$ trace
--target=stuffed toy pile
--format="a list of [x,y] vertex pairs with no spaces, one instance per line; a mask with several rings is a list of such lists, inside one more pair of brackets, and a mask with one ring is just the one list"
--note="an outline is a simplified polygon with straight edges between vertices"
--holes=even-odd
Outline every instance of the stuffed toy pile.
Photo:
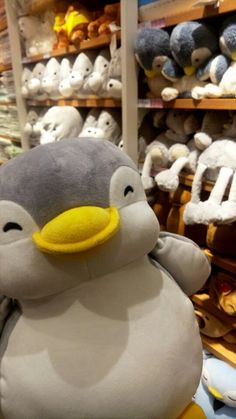
[[[159,231],[159,222],[147,202],[138,170],[128,156],[108,140],[82,139],[65,139],[55,143],[39,146],[8,162],[0,168],[0,205],[1,237],[0,256],[1,262],[0,289],[5,298],[1,298],[1,326],[5,321],[4,312],[9,314],[1,335],[1,418],[10,419],[43,418],[47,419],[112,418],[153,418],[157,419],[204,418],[202,410],[191,401],[200,380],[202,361],[202,346],[192,304],[188,297],[202,287],[210,272],[209,262],[203,252],[188,239]],[[9,313],[9,298],[14,300],[14,310]]]

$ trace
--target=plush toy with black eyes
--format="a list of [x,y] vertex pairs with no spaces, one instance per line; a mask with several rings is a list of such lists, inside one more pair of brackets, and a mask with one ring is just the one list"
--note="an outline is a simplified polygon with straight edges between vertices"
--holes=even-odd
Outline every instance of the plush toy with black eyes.
[[200,288],[207,279],[210,269],[206,256],[194,243],[183,237],[159,232],[159,222],[147,202],[138,170],[129,157],[108,140],[84,139],[67,139],[35,148],[8,162],[0,168],[0,289],[2,294],[15,300],[18,306],[4,326],[1,342],[1,417],[8,419],[44,418],[49,419],[110,418],[175,419],[184,413],[184,418],[203,418],[198,407],[190,401],[200,381],[202,359],[201,342],[192,304],[188,296]]
[[170,38],[170,49],[175,61],[184,72],[184,76],[179,77],[178,73],[175,72],[172,60],[167,61],[163,70],[163,75],[168,79],[174,82],[173,86],[164,88],[161,94],[163,101],[169,101],[174,99],[179,96],[184,97],[192,97],[192,91],[196,86],[203,87],[209,76],[208,71],[208,66],[209,62],[217,50],[218,44],[217,36],[216,35],[210,26],[198,21],[188,21],[178,24],[172,31]]

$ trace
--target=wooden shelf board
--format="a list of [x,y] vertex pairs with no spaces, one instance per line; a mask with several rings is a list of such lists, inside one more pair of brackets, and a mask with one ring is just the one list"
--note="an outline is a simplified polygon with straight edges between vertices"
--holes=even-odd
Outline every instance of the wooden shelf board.
[[56,101],[54,100],[39,101],[29,100],[27,101],[28,105],[33,106],[64,106],[85,107],[121,107],[121,102],[122,101],[111,98],[105,98],[89,97],[85,99],[61,99]]
[[8,64],[0,64],[0,73],[6,71],[8,71],[12,69],[12,64],[10,63]]
[[20,139],[18,138],[16,138],[6,134],[2,134],[0,130],[0,138],[3,138],[9,140],[13,142],[20,142]]
[[203,345],[208,351],[212,353],[217,357],[228,363],[234,367],[236,367],[236,346],[235,344],[231,344],[225,341],[221,338],[210,338],[206,336],[202,335],[201,336]]
[[7,21],[5,17],[4,19],[0,20],[0,32],[1,32],[7,29]]
[[236,317],[230,316],[225,313],[217,308],[212,301],[209,295],[205,293],[201,294],[194,294],[191,298],[193,302],[204,309],[210,313],[214,314],[217,318],[227,324],[233,328],[236,328]]
[[187,11],[165,17],[161,17],[158,19],[150,21],[140,23],[138,27],[155,27],[159,28],[171,26],[175,25],[184,21],[193,20],[212,17],[220,15],[228,12],[235,11],[236,6],[235,5],[235,0],[229,0],[225,1],[220,1],[218,8],[213,5],[207,5],[199,7],[194,7]]
[[3,101],[0,101],[0,107],[3,106],[16,106],[16,102],[14,101],[7,101],[9,102],[5,101],[7,102]]
[[[49,53],[36,55],[32,57],[24,57],[22,60],[23,64],[26,64],[34,62],[40,61],[51,58],[52,57],[58,57],[73,54],[77,54],[82,51],[84,50],[101,48],[110,44],[111,39],[111,35],[102,35],[98,37],[91,40],[86,40],[81,42],[79,50],[73,46],[72,45],[67,48],[63,48],[55,50]],[[117,38],[120,39],[120,32],[121,31],[117,32]]]
[[211,263],[225,270],[234,274],[236,274],[236,260],[234,259],[232,259],[218,255],[214,254],[208,249],[204,249],[204,253],[208,256]]
[[165,102],[158,98],[153,99],[138,99],[138,108],[147,108],[160,109],[164,108],[179,109],[203,109],[226,110],[236,110],[236,98],[228,98],[206,99],[198,100],[182,98],[173,100],[175,101]]

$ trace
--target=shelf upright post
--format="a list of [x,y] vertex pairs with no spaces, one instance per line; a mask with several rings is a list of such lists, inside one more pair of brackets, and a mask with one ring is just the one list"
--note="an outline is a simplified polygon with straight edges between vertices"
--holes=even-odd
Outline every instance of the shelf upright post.
[[30,148],[29,143],[26,138],[23,131],[26,121],[27,112],[25,100],[23,98],[21,94],[21,77],[22,71],[21,46],[20,37],[18,29],[18,20],[16,11],[13,5],[13,1],[5,0],[5,7],[7,19],[8,31],[10,46],[12,63],[12,67],[15,87],[17,109],[19,121],[21,136],[21,144],[24,151]]
[[138,96],[137,67],[134,54],[134,41],[137,34],[138,20],[138,11],[137,0],[121,0],[121,24],[122,66],[122,136],[124,144],[124,150],[137,164],[138,160]]

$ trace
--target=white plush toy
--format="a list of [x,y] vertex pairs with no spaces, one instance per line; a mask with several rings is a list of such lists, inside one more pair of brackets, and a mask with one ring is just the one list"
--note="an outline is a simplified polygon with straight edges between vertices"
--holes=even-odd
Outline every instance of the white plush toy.
[[55,58],[53,57],[47,62],[44,74],[42,81],[42,87],[44,91],[48,94],[49,98],[53,100],[57,100],[61,98],[61,95],[59,91],[60,75],[60,65],[59,61]]
[[[190,137],[190,136],[196,129],[199,125],[199,122],[197,118],[185,111],[180,111],[170,110],[167,115],[166,121],[167,129],[157,136],[157,138],[147,146],[145,159],[142,172],[142,181],[145,189],[148,189],[154,186],[155,182],[151,175],[152,168],[159,171],[162,169],[167,167],[178,159],[178,163],[179,159],[188,156],[189,152],[188,148],[186,144]],[[163,116],[163,111],[159,111],[162,118]],[[160,118],[156,118],[156,120]]]
[[62,97],[67,98],[69,98],[73,96],[74,89],[72,87],[70,83],[70,79],[69,78],[72,70],[71,61],[67,58],[63,58],[60,65],[59,78],[59,91]]
[[108,96],[107,89],[108,76],[110,61],[111,59],[109,50],[108,48],[101,51],[96,58],[96,59],[94,63],[94,68],[88,79],[88,84],[90,88],[93,93],[94,94],[100,97],[104,97]]
[[37,108],[32,110],[32,109],[28,112],[26,122],[24,128],[24,132],[25,138],[27,138],[29,144],[35,146],[39,144],[42,131],[42,119],[44,115],[46,112],[45,110],[37,109]]
[[[221,223],[230,223],[236,220],[236,161],[235,157],[236,153],[236,116],[235,114],[230,127],[227,123],[225,130],[223,130],[221,138],[215,141],[201,153],[198,163],[192,186],[192,191],[191,200],[186,206],[184,214],[184,220],[186,224],[193,224],[197,223],[204,224],[208,224],[216,222]],[[216,182],[207,200],[201,202],[201,193],[203,174],[208,179]],[[223,200],[226,193],[226,188],[230,183],[230,189],[227,200]],[[233,137],[230,139],[229,133]],[[228,135],[224,135],[226,132]]]
[[108,96],[116,99],[120,99],[121,97],[122,91],[121,70],[121,47],[117,48],[117,39],[115,33],[112,37],[110,44],[110,52],[111,58],[109,66],[107,87],[106,88]]
[[[213,140],[217,139],[222,131],[222,127],[228,120],[229,116],[228,112],[218,112],[213,110],[209,110],[204,115],[201,126],[201,129],[195,133],[194,137],[189,140],[186,145],[188,151],[185,156],[178,157],[169,169],[160,172],[155,178],[156,183],[160,189],[171,192],[176,190],[179,184],[179,174],[183,168],[190,173],[195,173],[197,166],[198,159],[201,153]],[[193,126],[193,132],[199,128],[197,125]]]
[[88,79],[93,70],[96,57],[96,51],[83,51],[78,54],[73,65],[72,70],[69,76],[70,85],[73,90],[73,96],[80,98],[85,97],[92,93],[92,91],[88,84]]
[[42,133],[40,139],[40,144],[46,144],[52,142],[56,142],[66,137],[77,137],[81,131],[83,124],[83,119],[80,112],[75,108],[71,106],[64,106],[62,107],[58,106],[54,106],[49,109],[46,113],[42,119]]
[[20,34],[24,41],[25,50],[26,56],[33,56],[39,54],[47,53],[51,51],[56,40],[54,30],[53,32],[52,16],[52,12],[47,12],[40,17],[32,16],[21,16],[18,20],[19,30]]
[[24,68],[22,72],[21,79],[21,93],[23,97],[23,98],[27,99],[30,98],[30,94],[28,85],[29,83],[29,82],[33,76],[33,74],[31,70],[29,68],[25,67]]
[[121,139],[121,117],[119,112],[115,109],[105,109],[100,112],[98,117],[97,122],[92,126],[86,128],[81,132],[80,137],[87,137],[89,136],[95,138],[101,138],[106,139],[117,145],[118,145]]
[[47,93],[43,90],[42,85],[42,80],[44,76],[45,72],[45,66],[43,63],[39,62],[34,67],[32,71],[32,76],[28,81],[28,85],[29,97],[35,100],[42,101],[46,100],[48,97]]
[[79,137],[88,137],[93,136],[91,137],[96,137],[96,129],[98,118],[101,112],[99,108],[92,108],[88,113],[85,119],[82,129],[81,134],[80,132]]

